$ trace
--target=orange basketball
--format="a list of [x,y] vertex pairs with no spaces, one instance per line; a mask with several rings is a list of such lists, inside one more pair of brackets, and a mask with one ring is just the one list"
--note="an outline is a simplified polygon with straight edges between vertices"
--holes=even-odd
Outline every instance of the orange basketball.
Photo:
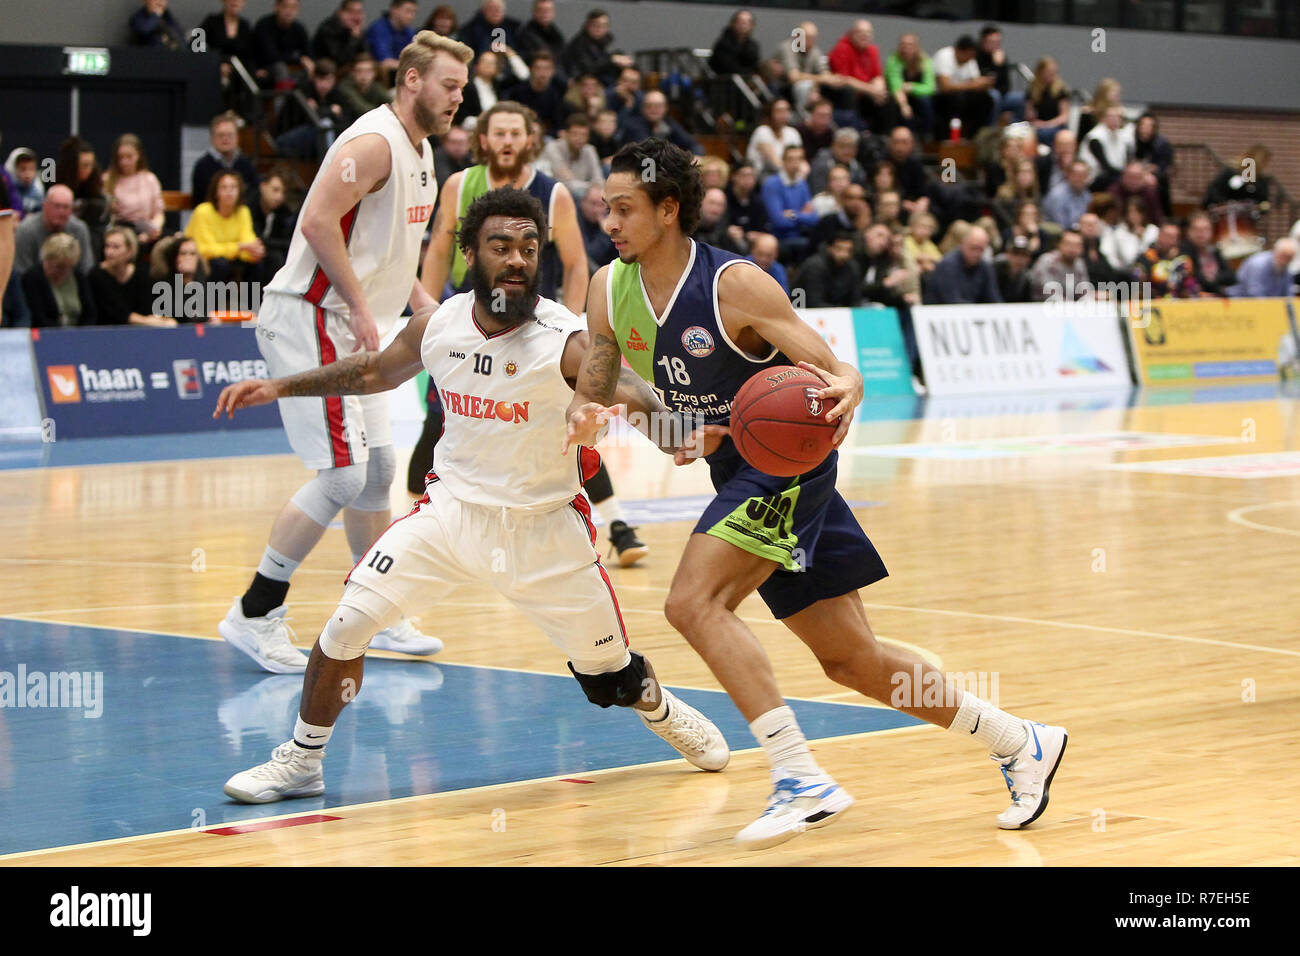
[[817,397],[825,384],[818,376],[793,366],[776,366],[755,374],[738,390],[732,405],[730,428],[732,439],[743,458],[750,464],[761,471],[774,476],[792,477],[808,472],[823,462],[832,450],[832,439],[840,422],[827,422],[825,415],[835,403]]

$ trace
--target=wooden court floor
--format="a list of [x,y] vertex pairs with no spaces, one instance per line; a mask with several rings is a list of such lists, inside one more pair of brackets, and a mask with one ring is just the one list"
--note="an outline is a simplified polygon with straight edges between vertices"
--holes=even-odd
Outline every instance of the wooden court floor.
[[[8,857],[6,865],[470,864],[475,865],[1283,865],[1300,863],[1300,741],[1295,731],[1300,675],[1300,477],[1213,477],[1113,467],[1129,464],[1300,452],[1300,406],[1282,399],[944,417],[858,424],[840,464],[840,489],[847,499],[873,502],[857,512],[892,574],[861,594],[877,634],[922,648],[950,671],[993,673],[1005,710],[1069,728],[1070,744],[1044,817],[1029,830],[1007,833],[994,826],[1008,796],[997,768],[978,748],[929,725],[817,742],[816,757],[858,800],[842,821],[766,852],[739,853],[730,838],[761,811],[769,783],[760,751],[737,752],[724,774],[695,773],[678,761],[594,773],[586,787],[548,779],[342,808],[329,826],[299,826],[220,839],[185,831]],[[295,458],[274,456],[0,472],[1,616],[167,632],[206,640],[254,568],[274,513],[305,477]],[[633,639],[669,685],[718,687],[700,660],[662,618],[662,602],[690,523],[643,524],[651,555],[639,568],[611,570]],[[439,660],[567,674],[563,657],[490,590],[475,587],[426,614],[423,624],[448,642]],[[856,698],[824,677],[809,653],[751,597],[740,610],[770,654],[785,696],[835,700]],[[606,450],[620,498],[636,501],[709,492],[705,466],[678,469],[646,446]],[[332,530],[295,577],[290,597],[300,644],[310,645],[349,565],[342,530]],[[862,453],[872,447],[906,442],[928,458]],[[1117,433],[1157,436],[1131,450]],[[1184,445],[1161,445],[1159,436],[1201,436]],[[395,486],[393,507],[405,510],[409,499]],[[1002,439],[1031,440],[1009,455]]]

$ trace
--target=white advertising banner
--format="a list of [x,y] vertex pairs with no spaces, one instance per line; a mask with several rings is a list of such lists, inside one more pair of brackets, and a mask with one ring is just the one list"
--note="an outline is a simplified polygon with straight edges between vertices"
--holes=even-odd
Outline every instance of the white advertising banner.
[[929,395],[935,396],[1019,392],[1078,390],[1131,384],[1132,379],[1115,307],[1105,308],[1101,302],[1073,303],[1009,303],[1001,304],[924,306],[912,308],[913,322]]

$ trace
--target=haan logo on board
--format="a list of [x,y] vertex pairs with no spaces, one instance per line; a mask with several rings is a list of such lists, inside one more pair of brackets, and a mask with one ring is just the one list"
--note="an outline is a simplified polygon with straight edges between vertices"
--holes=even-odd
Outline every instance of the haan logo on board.
[[75,366],[69,365],[61,365],[47,367],[47,376],[53,403],[57,404],[70,403],[78,403],[82,401],[77,372]]

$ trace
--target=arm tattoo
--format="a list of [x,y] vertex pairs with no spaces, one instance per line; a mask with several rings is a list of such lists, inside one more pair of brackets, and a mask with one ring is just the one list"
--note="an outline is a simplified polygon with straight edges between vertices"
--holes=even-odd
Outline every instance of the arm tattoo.
[[618,384],[621,365],[621,353],[615,340],[597,332],[593,337],[579,383],[580,389],[586,398],[607,406],[613,402]]
[[278,390],[281,397],[342,395],[351,394],[367,394],[373,384],[375,363],[379,353],[373,352],[363,352],[312,370],[285,378],[280,381]]

